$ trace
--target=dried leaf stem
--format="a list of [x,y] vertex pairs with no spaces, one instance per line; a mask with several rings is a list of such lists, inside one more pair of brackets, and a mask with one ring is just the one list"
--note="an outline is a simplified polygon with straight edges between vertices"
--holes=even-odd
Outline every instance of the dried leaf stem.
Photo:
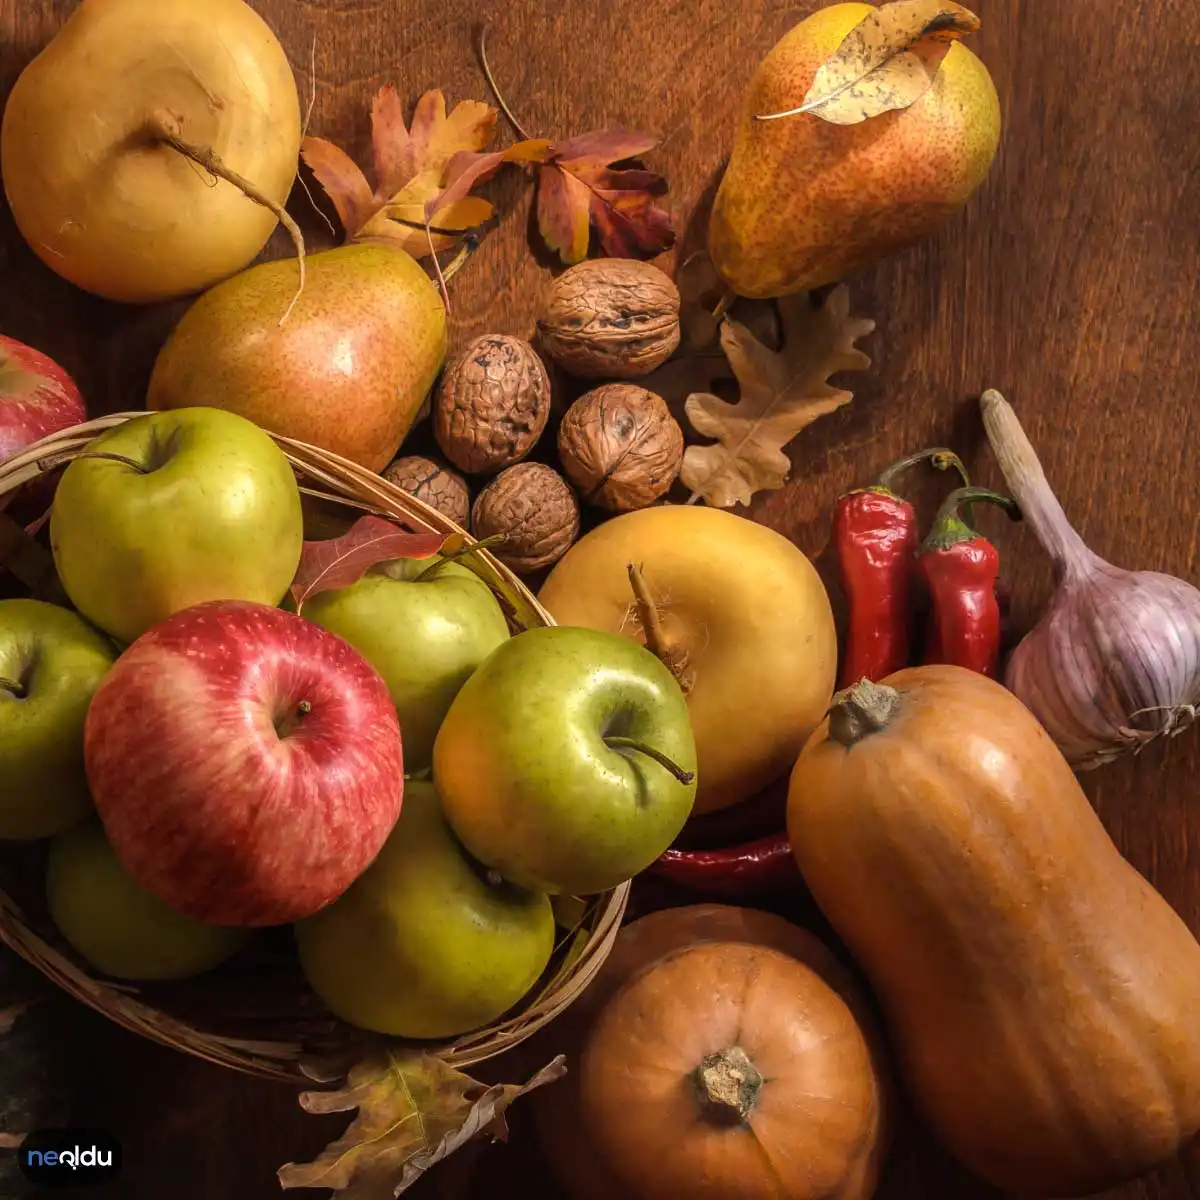
[[209,147],[186,141],[172,127],[171,119],[166,114],[156,114],[148,123],[148,131],[152,137],[203,168],[215,177],[224,180],[240,190],[247,198],[271,211],[288,232],[296,249],[299,274],[298,287],[279,322],[280,326],[286,321],[303,291],[306,280],[306,248],[301,230],[284,206],[265,194],[259,187],[231,168]]
[[527,141],[533,140],[514,115],[497,85],[489,64],[486,53],[486,42],[489,26],[485,22],[480,31],[479,40],[479,54],[481,67],[488,85],[498,105],[520,140]]

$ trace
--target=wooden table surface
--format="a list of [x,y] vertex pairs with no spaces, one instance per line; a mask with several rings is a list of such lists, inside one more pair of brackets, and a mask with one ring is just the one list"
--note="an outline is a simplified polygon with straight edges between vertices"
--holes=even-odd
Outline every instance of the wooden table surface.
[[[983,444],[975,399],[987,385],[1004,391],[1020,414],[1070,515],[1096,551],[1120,564],[1158,569],[1199,581],[1200,487],[1200,136],[1195,85],[1200,13],[1184,0],[1035,4],[1012,0],[977,0],[983,30],[970,43],[991,69],[1005,114],[1003,144],[988,183],[939,237],[850,281],[854,305],[879,326],[866,344],[875,361],[853,404],[800,435],[793,448],[793,481],[750,511],[817,556],[827,543],[831,500],[838,491],[913,447],[950,441],[986,483],[1000,482]],[[379,85],[394,81],[408,102],[429,87],[442,87],[450,100],[487,97],[473,49],[476,22],[490,19],[490,58],[511,102],[531,132],[554,137],[615,124],[651,128],[664,138],[650,163],[668,175],[684,253],[702,243],[705,206],[729,149],[740,90],[763,52],[815,4],[763,0],[254,0],[289,52],[307,102],[312,62],[316,78],[311,130],[365,153],[368,100]],[[127,1200],[263,1197],[278,1194],[271,1175],[280,1162],[316,1150],[331,1127],[300,1116],[289,1090],[239,1079],[123,1037],[101,1020],[82,1018],[88,1030],[82,1113],[115,1126],[126,1142],[127,1170],[115,1194]],[[77,293],[43,267],[21,242],[6,211],[0,211],[0,331],[42,347],[74,372],[96,412],[140,406],[152,357],[182,305],[137,311]],[[1194,732],[1086,777],[1085,786],[1122,850],[1200,933],[1200,737]],[[527,249],[528,192],[513,180],[496,188],[507,216],[453,285],[454,331],[528,333],[546,273]],[[0,96],[74,6],[74,0],[0,0]],[[1003,550],[1018,624],[1037,612],[1051,591],[1047,563],[1027,532],[990,523]],[[889,1191],[905,1200],[983,1196],[984,1188],[955,1178],[933,1151],[916,1151],[900,1164]],[[511,1147],[486,1150],[483,1195],[549,1194],[518,1137]],[[1174,1168],[1109,1198],[1183,1198],[1183,1175]],[[464,1196],[468,1185],[458,1171],[438,1191]],[[313,226],[298,189],[291,208]]]

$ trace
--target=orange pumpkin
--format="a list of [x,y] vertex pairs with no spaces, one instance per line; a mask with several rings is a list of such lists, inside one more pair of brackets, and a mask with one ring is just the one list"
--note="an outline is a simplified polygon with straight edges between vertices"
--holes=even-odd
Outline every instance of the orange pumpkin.
[[845,1002],[810,968],[777,950],[723,941],[693,946],[662,959],[628,983],[603,1012],[586,1046],[580,1067],[582,1115],[596,1147],[629,1193],[643,1200],[680,1200],[685,1197],[731,1200],[862,1200],[874,1193],[879,1167],[880,1090],[867,1041]]
[[[802,966],[851,1012],[871,1055],[867,1070],[877,1098],[876,1128],[861,1152],[867,1175],[876,1170],[886,1137],[883,1069],[870,1012],[853,979],[824,944],[812,934],[771,913],[714,903],[662,910],[648,915],[622,928],[611,955],[594,982],[575,1004],[542,1034],[536,1051],[540,1057],[559,1052],[568,1054],[570,1072],[559,1084],[533,1093],[530,1097],[539,1143],[561,1185],[574,1200],[632,1200],[636,1194],[618,1173],[613,1155],[596,1147],[591,1124],[582,1109],[580,1052],[603,1014],[627,984],[664,959],[688,947],[731,943],[768,948]],[[846,1195],[870,1195],[869,1190]]]
[[1200,1128],[1200,946],[1162,897],[1118,852],[1063,756],[1030,712],[998,682],[955,666],[928,666],[900,671],[877,685],[864,681],[840,694],[794,766],[787,823],[794,853],[812,893],[875,988],[908,1088],[937,1136],[966,1166],[1004,1192],[1056,1197],[1088,1195],[1120,1184],[1171,1158]]

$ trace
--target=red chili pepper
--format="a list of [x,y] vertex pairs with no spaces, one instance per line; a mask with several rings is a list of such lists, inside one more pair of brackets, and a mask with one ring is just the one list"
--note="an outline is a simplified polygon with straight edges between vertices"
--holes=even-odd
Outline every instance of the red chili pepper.
[[903,458],[889,466],[873,485],[844,494],[835,508],[833,532],[842,584],[848,607],[848,626],[838,687],[848,687],[865,677],[875,682],[908,665],[911,633],[910,603],[915,576],[915,556],[918,545],[917,518],[912,504],[893,493],[889,485],[899,473],[926,459],[940,470],[953,466],[968,484],[967,471],[958,456],[948,449],[934,447]]
[[1014,521],[1020,519],[1020,510],[1012,499],[981,488],[962,488],[947,496],[923,545],[917,561],[931,597],[932,609],[924,662],[955,664],[994,678],[999,667],[1001,616],[996,591],[1000,557],[992,544],[970,527],[959,513],[961,507],[982,499],[1003,507]]
[[716,850],[698,851],[668,850],[649,868],[654,874],[703,894],[734,900],[777,894],[795,894],[805,889],[785,831],[739,846]]

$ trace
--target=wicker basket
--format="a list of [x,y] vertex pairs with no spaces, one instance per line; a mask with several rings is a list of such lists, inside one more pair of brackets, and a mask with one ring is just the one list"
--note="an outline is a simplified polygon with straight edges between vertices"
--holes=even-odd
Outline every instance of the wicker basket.
[[[248,950],[215,971],[183,983],[134,986],[96,977],[56,932],[47,914],[43,892],[43,844],[0,843],[0,938],[71,995],[130,1030],[212,1062],[258,1076],[291,1081],[334,1075],[379,1040],[349,1027],[327,1012],[306,984],[293,951],[289,928],[264,931]],[[586,987],[609,954],[628,899],[629,883],[588,901],[580,925],[563,936],[545,975],[518,1010],[492,1025],[442,1045],[404,1044],[405,1048],[435,1053],[457,1068],[480,1062],[522,1043],[564,1010]],[[276,436],[295,471],[303,493],[322,502],[345,507],[349,514],[371,513],[392,518],[415,532],[437,532],[470,544],[471,536],[433,509],[363,467],[309,445]],[[0,465],[0,497],[66,464],[102,432],[144,413],[121,413],[95,420],[53,435]],[[488,583],[504,609],[514,632],[554,622],[524,585],[485,549],[463,559]],[[1,515],[0,559],[28,579],[30,564],[48,563],[48,551]]]

